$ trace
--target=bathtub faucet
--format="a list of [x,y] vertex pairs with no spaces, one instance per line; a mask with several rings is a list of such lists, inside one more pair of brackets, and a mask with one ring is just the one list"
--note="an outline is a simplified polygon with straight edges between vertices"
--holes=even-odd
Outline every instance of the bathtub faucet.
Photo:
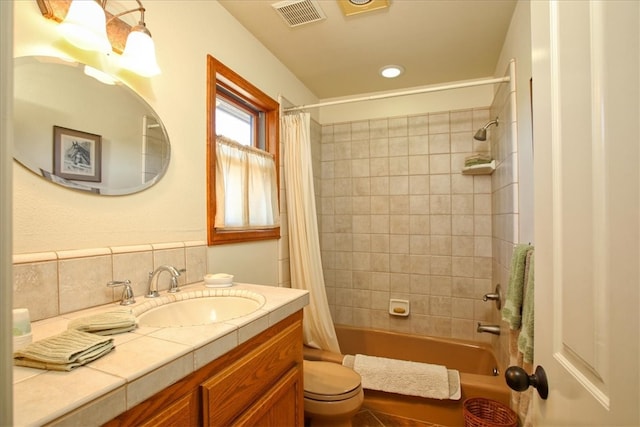
[[500,335],[500,326],[498,325],[482,325],[479,321],[477,327],[477,332],[480,333],[490,333],[496,335]]

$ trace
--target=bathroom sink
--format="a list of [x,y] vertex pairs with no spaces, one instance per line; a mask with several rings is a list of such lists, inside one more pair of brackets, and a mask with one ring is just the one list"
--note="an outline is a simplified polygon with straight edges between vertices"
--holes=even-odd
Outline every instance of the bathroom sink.
[[251,314],[260,308],[265,303],[263,295],[250,293],[237,295],[222,295],[199,297],[170,302],[145,311],[137,317],[138,325],[150,327],[170,327],[193,326],[209,324],[220,322]]

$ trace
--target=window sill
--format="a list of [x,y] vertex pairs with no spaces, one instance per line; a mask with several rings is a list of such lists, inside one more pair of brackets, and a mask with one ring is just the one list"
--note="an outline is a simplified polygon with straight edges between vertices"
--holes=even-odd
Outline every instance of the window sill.
[[208,236],[208,242],[209,246],[225,244],[248,242],[255,241],[280,239],[280,227],[261,230],[225,231],[221,231],[213,229]]

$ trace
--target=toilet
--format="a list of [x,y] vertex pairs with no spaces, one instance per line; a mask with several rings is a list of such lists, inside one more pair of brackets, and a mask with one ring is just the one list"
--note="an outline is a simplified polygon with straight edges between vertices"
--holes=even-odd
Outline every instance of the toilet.
[[362,407],[364,396],[361,384],[361,376],[353,370],[337,363],[319,360],[303,360],[304,382],[304,412],[309,426],[342,426],[347,427],[351,426],[351,419]]

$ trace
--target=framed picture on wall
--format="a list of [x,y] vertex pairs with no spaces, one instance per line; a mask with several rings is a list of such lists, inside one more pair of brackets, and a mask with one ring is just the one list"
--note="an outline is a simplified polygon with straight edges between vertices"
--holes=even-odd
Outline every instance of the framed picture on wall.
[[58,126],[54,126],[54,174],[59,177],[71,180],[87,181],[92,182],[101,182],[101,168],[102,146],[101,136],[68,128]]

